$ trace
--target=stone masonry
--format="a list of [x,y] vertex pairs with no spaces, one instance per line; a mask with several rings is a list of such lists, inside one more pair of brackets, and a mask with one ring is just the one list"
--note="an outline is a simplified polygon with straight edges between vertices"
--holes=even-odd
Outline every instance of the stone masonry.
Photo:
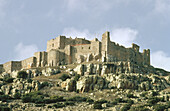
[[100,41],[96,38],[90,41],[91,40],[87,40],[84,38],[77,38],[77,37],[74,39],[70,38],[66,38],[65,36],[60,36],[55,38],[48,41],[47,42],[47,51],[39,52],[35,52],[34,56],[24,60],[20,61],[11,61],[4,64],[3,63],[3,68],[1,66],[0,71],[1,73],[3,69],[4,70],[7,72],[11,72],[17,70],[24,69],[28,69],[34,67],[42,67],[49,66],[54,67],[56,66],[70,64],[75,63],[79,63],[92,61],[107,62],[117,62],[121,61],[124,62],[128,62],[139,65],[150,65],[150,50],[148,49],[144,49],[143,52],[139,52],[139,48],[141,48],[136,44],[132,44],[132,47],[128,48],[126,48],[114,42],[110,41],[110,34],[109,32],[105,32],[102,36],[102,40]]

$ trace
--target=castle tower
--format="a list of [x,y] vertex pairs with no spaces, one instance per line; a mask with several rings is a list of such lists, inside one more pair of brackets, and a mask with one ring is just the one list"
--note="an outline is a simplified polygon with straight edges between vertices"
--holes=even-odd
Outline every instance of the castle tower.
[[110,32],[106,31],[102,36],[102,57],[107,57],[107,56],[109,49],[110,36]]
[[145,65],[150,65],[150,49],[144,49],[143,52],[143,60]]

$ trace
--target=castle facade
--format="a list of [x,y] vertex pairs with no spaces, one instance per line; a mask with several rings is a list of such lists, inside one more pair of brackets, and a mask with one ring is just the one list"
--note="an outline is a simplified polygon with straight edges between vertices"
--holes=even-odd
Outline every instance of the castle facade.
[[76,63],[80,63],[92,61],[107,62],[119,62],[117,61],[130,62],[139,65],[150,65],[150,50],[148,49],[144,49],[142,53],[138,51],[140,47],[136,44],[132,44],[132,47],[128,48],[125,48],[125,47],[115,43],[115,42],[110,41],[110,34],[109,32],[105,32],[102,36],[102,40],[100,41],[96,38],[90,41],[83,38],[77,38],[73,39],[71,38],[67,38],[64,36],[60,36],[55,38],[48,41],[47,42],[47,50],[42,52],[35,52],[33,57],[20,61],[11,61],[6,63],[2,65],[0,65],[0,71],[4,70],[9,73],[16,70],[33,68],[34,67],[43,67],[47,66],[54,67],[56,66],[69,64]]

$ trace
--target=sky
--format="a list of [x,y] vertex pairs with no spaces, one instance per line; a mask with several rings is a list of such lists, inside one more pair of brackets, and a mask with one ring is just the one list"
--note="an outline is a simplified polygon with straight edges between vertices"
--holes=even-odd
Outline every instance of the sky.
[[111,40],[127,47],[131,47],[131,43],[135,43],[139,45],[141,53],[145,49],[151,49],[151,65],[170,71],[170,49],[169,45],[170,37],[170,0],[0,0],[0,63],[2,64],[9,61],[14,60],[22,60],[27,58],[33,56],[34,52],[46,50],[46,45],[47,41],[60,35],[64,35],[68,37],[72,36],[73,38],[78,37],[84,37],[90,40],[96,37],[101,40],[102,33],[106,31],[110,31],[111,35]]

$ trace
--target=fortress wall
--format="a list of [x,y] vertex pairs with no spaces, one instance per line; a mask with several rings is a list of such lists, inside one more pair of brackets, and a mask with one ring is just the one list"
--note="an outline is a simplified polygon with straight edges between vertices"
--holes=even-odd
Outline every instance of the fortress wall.
[[69,45],[67,45],[64,50],[65,52],[65,63],[67,64],[71,64],[72,63],[71,56],[71,46]]
[[8,73],[10,73],[15,70],[19,70],[23,67],[21,67],[21,62],[19,61],[11,61],[9,62],[8,62],[4,64],[3,65],[4,70]]
[[41,65],[41,52],[35,52],[34,55],[35,56],[37,60],[36,63],[36,67],[40,67]]
[[144,49],[143,52],[143,58],[144,64],[149,65],[150,65],[150,50],[148,49]]
[[22,67],[22,68],[26,69],[34,67],[36,67],[36,57],[31,57],[26,59],[21,61]]
[[109,42],[108,48],[109,46],[107,54],[111,55],[116,58],[114,58],[115,60],[116,61],[127,61],[129,58],[129,53],[127,49],[125,47],[117,45],[113,42]]
[[137,47],[133,48],[135,47],[130,48],[126,48],[122,46],[120,46],[112,42],[110,42],[109,45],[109,49],[108,54],[113,56],[114,58],[115,56],[115,60],[120,61],[128,61],[132,62],[136,64],[143,64],[143,54],[139,52],[139,47],[135,48]]
[[52,49],[54,50],[50,50],[48,53],[48,66],[57,66],[59,62],[60,58],[59,60],[60,52],[58,50]]
[[21,61],[12,61],[12,71],[17,70],[21,70],[22,68]]
[[44,52],[38,52],[34,53],[34,57],[35,56],[37,60],[36,63],[36,67],[44,67],[47,63],[47,52],[43,51]]
[[102,56],[105,57],[106,57],[107,61],[113,61],[111,62],[118,61],[128,61],[132,62],[136,64],[143,64],[144,60],[144,58],[143,60],[144,56],[142,55],[146,55],[145,56],[145,60],[149,61],[147,60],[151,57],[147,57],[148,54],[146,54],[147,52],[146,50],[144,54],[140,53],[139,50],[140,47],[138,45],[134,44],[132,44],[132,48],[125,48],[124,46],[120,46],[120,45],[110,41],[110,34],[109,32],[105,32],[102,36]]
[[72,53],[71,57],[72,55],[72,63],[76,63],[78,58],[79,58],[80,55],[86,56],[90,53],[92,52],[91,49],[91,44],[83,44],[85,45],[80,45],[72,46],[71,55]]
[[48,52],[53,49],[63,49],[68,45],[84,44],[90,44],[90,41],[83,38],[77,38],[73,39],[71,38],[67,38],[64,36],[61,36],[57,37],[54,39],[52,39],[48,41],[47,42],[47,52]]
[[101,53],[101,42],[99,41],[92,41],[91,44],[91,49],[93,54],[94,52],[94,55],[99,55],[100,57]]
[[8,73],[10,73],[12,69],[12,61],[10,61],[3,64],[3,66],[4,70]]
[[[60,46],[64,47],[62,46],[65,44],[63,42],[66,40],[63,40],[65,37],[64,36],[60,36],[58,37],[54,38],[56,39],[52,39],[48,41],[47,42],[47,52],[48,52],[53,49],[60,49]],[[60,44],[61,42],[62,39],[62,43],[63,44]]]
[[101,54],[101,44],[98,40],[97,42],[91,42],[91,44],[83,44],[72,46],[71,53],[72,63],[78,62],[77,61],[77,59],[81,57],[80,56],[86,60],[89,55],[92,54],[93,58],[96,56],[100,56]]

